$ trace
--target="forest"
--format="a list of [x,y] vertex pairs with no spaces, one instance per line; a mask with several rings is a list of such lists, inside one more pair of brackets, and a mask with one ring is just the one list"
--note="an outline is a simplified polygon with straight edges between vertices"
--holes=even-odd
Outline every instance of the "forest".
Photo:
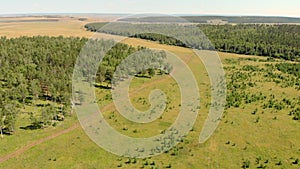
[[[79,167],[97,168],[99,159],[108,161],[104,168],[180,168],[177,166],[192,164],[196,168],[207,168],[206,163],[198,160],[214,152],[218,166],[235,166],[231,168],[297,168],[299,164],[299,147],[297,141],[299,137],[297,130],[300,120],[300,98],[298,94],[300,89],[299,63],[270,57],[257,57],[220,53],[226,74],[227,88],[227,103],[220,123],[220,127],[210,142],[216,143],[220,151],[212,152],[210,147],[204,151],[204,147],[198,145],[198,134],[201,129],[201,125],[195,125],[190,134],[181,140],[179,144],[169,151],[165,152],[160,156],[141,159],[135,158],[118,157],[106,152],[98,147],[79,129],[39,145],[45,147],[41,149],[37,148],[24,154],[29,156],[21,157],[17,163],[13,160],[8,161],[7,166],[17,165],[22,166],[24,162],[38,160],[35,164],[29,163],[25,165],[38,166],[58,166],[58,168],[70,168],[69,166],[77,166],[80,159],[87,160]],[[72,79],[74,71],[74,65],[79,63],[77,59],[87,44],[94,44],[96,48],[102,46],[115,46],[110,49],[103,47],[107,51],[100,65],[95,64],[95,60],[89,58],[88,63],[81,72],[88,79],[88,74],[92,66],[98,66],[98,71],[93,80],[97,96],[97,103],[103,105],[112,102],[112,97],[110,91],[114,72],[117,78],[126,78],[126,73],[138,72],[133,82],[133,89],[138,89],[132,99],[133,104],[143,107],[150,105],[148,98],[148,90],[153,90],[153,83],[167,92],[167,102],[166,113],[160,117],[154,127],[133,124],[125,119],[112,107],[103,112],[105,119],[119,131],[130,136],[139,137],[145,132],[162,132],[169,125],[168,121],[181,106],[180,102],[174,102],[178,97],[174,81],[166,75],[153,76],[171,72],[172,67],[164,62],[167,53],[142,47],[135,47],[109,40],[90,40],[86,38],[36,36],[38,37],[0,38],[0,131],[3,136],[1,153],[4,155],[11,151],[15,152],[16,147],[22,147],[37,138],[29,139],[32,133],[40,133],[43,140],[46,135],[43,133],[65,131],[78,119],[69,121],[73,117],[71,96],[72,90]],[[193,69],[200,68],[196,57],[192,57],[189,66]],[[154,64],[163,71],[151,69],[143,69],[143,65]],[[181,53],[184,59],[192,53],[184,53],[185,48],[179,48],[172,46]],[[133,62],[127,62],[125,67],[120,66],[121,61],[126,61],[127,56],[133,56]],[[203,98],[203,107],[210,107],[208,95]],[[148,58],[140,60],[133,54],[143,52],[143,57]],[[26,127],[30,122],[32,131],[24,130],[20,127]],[[205,82],[198,85],[205,89],[210,82]],[[92,48],[87,48],[87,54],[94,54]],[[44,155],[40,156],[40,151],[50,151]],[[76,158],[66,160],[71,153]],[[20,126],[17,121],[27,121]],[[99,153],[95,153],[95,148],[99,148]],[[220,158],[218,154],[227,154]],[[82,55],[88,59],[90,55]],[[189,159],[181,161],[177,159]]]
[[[227,23],[231,23],[242,24],[246,23],[248,24],[253,23],[251,24],[262,23],[273,23],[271,24],[278,23],[298,23],[300,22],[300,18],[288,17],[271,17],[269,16],[265,17],[261,16],[182,16],[179,18],[182,18],[190,22],[195,23],[207,23],[208,21],[215,20],[220,20]],[[179,19],[173,16],[148,16],[150,17],[133,18],[135,17],[129,18],[118,19],[120,20],[118,21],[140,22],[178,22]]]
[[[196,49],[213,50],[215,49],[222,52],[272,57],[277,58],[281,58],[286,60],[299,61],[300,49],[299,43],[300,39],[300,25],[265,25],[259,24],[241,25],[198,25],[198,27],[203,33],[202,35],[196,34],[192,38],[190,33],[195,33],[194,26],[185,26],[174,24],[141,24],[119,23],[114,23],[104,27],[105,23],[91,23],[84,26],[88,31],[99,32],[133,37],[155,41],[164,44],[195,48]],[[155,33],[138,33],[142,30],[140,29],[152,31],[159,30],[162,32],[170,32],[171,36],[167,34],[163,35]],[[172,37],[180,37],[180,39],[175,39]],[[191,37],[187,39],[186,37]]]
[[[52,125],[56,125],[57,121],[62,121],[66,115],[70,112],[71,106],[72,78],[74,66],[82,48],[87,43],[88,39],[72,37],[68,38],[60,37],[55,37],[39,36],[37,37],[24,37],[8,39],[4,37],[0,38],[0,128],[1,134],[13,134],[15,126],[16,117],[22,108],[28,105],[34,107],[42,107],[42,110],[34,109],[30,114],[33,128],[43,128]],[[166,55],[164,53],[150,50],[142,47],[135,48],[125,44],[117,44],[109,49],[99,67],[94,82],[102,84],[103,82],[110,83],[116,68],[121,62],[125,58],[136,51],[141,50],[145,50],[154,57],[145,61],[151,62],[156,55],[159,62],[163,63],[161,59]],[[90,42],[102,45],[109,43],[113,43],[112,41],[98,40],[90,40]],[[146,75],[153,76],[153,70],[143,70],[142,75]]]

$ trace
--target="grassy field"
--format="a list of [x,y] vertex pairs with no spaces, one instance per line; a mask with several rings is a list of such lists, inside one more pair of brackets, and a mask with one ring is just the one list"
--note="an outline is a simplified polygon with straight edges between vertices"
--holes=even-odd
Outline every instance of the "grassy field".
[[[100,148],[88,138],[82,128],[78,127],[67,133],[37,145],[25,152],[0,164],[0,168],[38,168],[118,168],[166,168],[166,167],[187,169],[212,168],[240,168],[249,164],[251,168],[299,168],[300,164],[293,164],[296,159],[300,159],[300,128],[299,121],[295,121],[288,114],[291,108],[287,107],[281,110],[263,107],[273,96],[278,103],[284,98],[288,98],[294,103],[299,105],[299,91],[294,86],[284,87],[285,81],[281,80],[277,83],[275,78],[267,77],[268,71],[268,64],[274,64],[285,61],[280,60],[270,61],[263,57],[238,55],[225,53],[219,53],[225,68],[228,83],[232,82],[234,75],[237,84],[244,82],[254,82],[254,86],[247,85],[242,89],[236,89],[238,94],[256,94],[261,92],[265,99],[248,103],[242,102],[239,107],[230,107],[225,111],[219,127],[210,139],[204,144],[198,144],[198,138],[209,109],[208,104],[210,100],[209,81],[204,66],[199,59],[190,49],[159,44],[154,42],[129,38],[122,43],[138,46],[167,50],[179,56],[191,69],[196,77],[200,89],[201,103],[201,108],[193,130],[189,134],[184,141],[170,151],[159,156],[143,159],[130,159],[116,156]],[[158,88],[165,92],[170,101],[165,112],[162,117],[154,122],[144,125],[132,123],[121,116],[116,110],[111,100],[103,101],[105,96],[110,95],[110,91],[105,89],[96,89],[98,103],[104,112],[105,119],[118,131],[131,137],[145,137],[155,135],[173,123],[179,110],[180,96],[179,88],[170,76],[164,75],[151,78],[135,78],[130,87],[130,97],[133,104],[140,110],[144,110],[149,107],[148,96],[151,90]],[[90,37],[92,34],[83,30],[84,22],[66,19],[65,21],[46,23],[0,23],[0,35],[10,37],[43,35],[56,36],[60,35]],[[70,127],[77,123],[76,115],[74,114],[64,122],[55,127],[42,130],[25,130],[18,128],[15,135],[6,137],[0,141],[0,158],[5,155],[33,142]],[[25,126],[29,124],[26,107],[23,114],[18,117],[17,126]],[[251,71],[244,69],[246,65],[260,68],[260,70]],[[274,71],[286,78],[293,78],[291,75]],[[246,79],[239,78],[248,75]],[[234,93],[230,89],[229,94]],[[106,39],[111,36],[105,35]]]
[[[49,18],[44,18],[30,17],[28,18],[0,18],[0,36],[12,37],[27,36],[61,36],[59,35],[66,36],[89,37],[93,34],[86,31],[85,30],[83,26],[88,22],[92,21],[91,20],[87,21],[79,21],[78,18],[71,18],[67,17],[57,18],[50,18],[52,19],[56,19],[59,21],[51,22],[46,22],[48,21],[40,22]],[[39,22],[33,22],[35,21],[27,22],[17,22],[20,20],[42,20]]]

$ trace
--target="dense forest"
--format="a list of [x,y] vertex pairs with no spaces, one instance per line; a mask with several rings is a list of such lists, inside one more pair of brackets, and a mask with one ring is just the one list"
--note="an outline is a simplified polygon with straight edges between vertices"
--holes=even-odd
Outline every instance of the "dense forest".
[[[24,37],[8,39],[4,37],[0,38],[0,129],[1,133],[13,133],[16,116],[25,105],[34,107],[39,106],[43,107],[40,113],[36,108],[31,114],[32,125],[37,128],[46,127],[64,119],[64,116],[69,113],[71,106],[72,77],[76,60],[88,39],[84,38],[45,37],[39,36],[37,37]],[[141,47],[137,48],[132,47],[125,44],[116,44],[112,41],[98,40],[90,40],[89,43],[104,44],[110,43],[115,44],[106,54],[98,68],[97,77],[93,80],[97,83],[107,82],[109,84],[117,67],[121,62],[125,58],[131,54],[139,50],[146,50],[149,55],[163,57],[166,55],[159,51],[153,51]],[[142,74],[151,74],[152,70],[143,70]],[[154,59],[149,57],[148,62]]]
[[211,41],[217,50],[234,53],[251,55],[266,56],[278,58],[282,58],[288,60],[299,60],[300,50],[300,25],[199,25],[199,27],[203,32]]
[[[252,24],[259,23],[298,23],[300,22],[300,18],[288,17],[273,17],[253,16],[180,16],[180,18],[182,18],[190,22],[195,23],[207,23],[211,21],[217,20],[228,23],[235,23],[239,24],[246,23],[254,23]],[[180,20],[179,18],[172,16],[149,16],[149,17],[129,18],[127,18],[119,19],[119,21],[142,22],[179,22]]]
[[[37,106],[37,101],[40,100],[58,103],[56,104],[44,104],[44,112],[39,112],[39,117],[37,112],[32,112],[32,123],[36,126],[48,125],[54,119],[58,119],[58,116],[65,115],[69,109],[71,104],[70,100],[71,86],[70,80],[72,73],[74,64],[80,50],[86,41],[86,39],[74,38],[67,38],[59,37],[55,38],[49,37],[32,37],[34,38],[25,37],[10,39],[3,37],[0,40],[0,58],[1,70],[0,79],[1,85],[0,95],[2,96],[0,102],[1,107],[0,116],[0,130],[6,133],[12,133],[14,130],[14,124],[15,118],[21,108],[27,104]],[[9,110],[5,109],[7,105],[16,105],[14,106],[9,106]]]
[[225,21],[229,23],[270,23],[298,23],[300,22],[300,18],[286,17],[274,17],[252,16],[184,16],[182,17],[190,22],[197,23],[201,23],[201,20],[220,20]]
[[[282,58],[288,60],[299,61],[300,49],[300,25],[198,25],[198,27],[204,34],[195,31],[195,26],[188,26],[165,24],[141,24],[119,23],[107,24],[109,25],[104,27],[105,23],[92,23],[85,25],[87,30],[126,36],[140,38],[159,42],[159,43],[199,49],[213,50],[215,49],[220,51],[240,54],[264,56],[278,58]],[[164,35],[153,33],[158,30],[161,32],[167,32]],[[150,33],[138,33],[142,30],[150,31]],[[180,39],[175,39],[171,37],[180,37]],[[190,37],[194,32],[195,36]]]

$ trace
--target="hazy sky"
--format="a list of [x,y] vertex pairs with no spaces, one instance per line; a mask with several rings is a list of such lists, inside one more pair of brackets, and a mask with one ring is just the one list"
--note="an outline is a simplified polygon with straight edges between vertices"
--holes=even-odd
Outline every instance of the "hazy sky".
[[231,15],[258,15],[287,16],[300,17],[300,0],[2,0],[0,3],[0,14],[32,13],[150,13],[173,14],[208,14]]

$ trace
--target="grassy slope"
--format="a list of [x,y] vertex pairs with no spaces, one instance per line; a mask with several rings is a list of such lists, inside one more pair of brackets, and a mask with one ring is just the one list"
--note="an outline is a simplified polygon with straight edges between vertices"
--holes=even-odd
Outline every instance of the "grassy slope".
[[[209,83],[202,64],[193,54],[190,50],[184,48],[162,45],[152,42],[136,39],[128,39],[123,42],[136,46],[139,45],[148,47],[166,49],[175,53],[188,63],[194,73],[201,76],[197,76],[202,98],[202,108],[199,113],[199,117],[195,125],[194,131],[189,134],[185,142],[179,145],[179,154],[175,156],[170,155],[170,153],[148,159],[146,161],[154,161],[159,168],[170,162],[173,168],[240,168],[244,159],[250,160],[251,169],[256,167],[255,160],[259,156],[264,160],[269,159],[268,168],[297,168],[290,164],[289,157],[295,157],[300,158],[300,143],[299,122],[293,121],[286,110],[275,112],[271,109],[263,110],[260,107],[257,115],[253,116],[251,113],[255,107],[259,107],[257,102],[237,108],[231,108],[227,110],[215,134],[211,137],[209,141],[202,145],[198,145],[198,137],[205,118],[207,113],[205,106],[209,99],[209,94],[207,91]],[[0,164],[0,168],[113,168],[117,168],[118,164],[122,163],[123,168],[139,168],[145,161],[139,159],[136,164],[125,164],[126,159],[115,156],[101,149],[87,137],[80,127],[71,132],[41,144],[31,149],[17,157]],[[178,110],[178,88],[171,88],[176,91],[170,91],[170,84],[174,83],[172,78],[158,76],[150,80],[148,79],[135,79],[131,85],[132,90],[137,88],[141,91],[134,94],[132,98],[133,104],[138,105],[135,101],[140,97],[148,98],[149,91],[154,87],[161,87],[172,100],[169,106],[175,108],[164,114],[163,118],[145,126],[134,125],[116,113],[114,118],[118,119],[117,123],[110,119],[107,120],[119,131],[129,135],[138,137],[156,134],[171,123]],[[0,141],[1,148],[0,155],[2,156],[35,140],[44,137],[69,126],[76,122],[74,118],[69,120],[56,128],[50,128],[45,130],[27,131],[18,129],[16,135],[8,137]],[[283,97],[283,91],[287,98],[294,98],[299,96],[299,92],[292,88],[282,88],[273,82],[264,82],[257,82],[257,87],[246,89],[252,92],[261,91],[266,95],[273,93],[279,99]],[[225,62],[225,58],[232,58],[236,59],[250,57],[231,54],[220,53],[221,58],[226,66],[233,66]],[[264,67],[265,62],[262,63],[242,60],[239,65],[249,64]],[[111,106],[106,109],[104,117],[108,117],[115,107]],[[20,126],[29,124],[22,115],[18,122]],[[158,81],[160,77],[164,80],[144,88],[142,81],[147,84]],[[257,81],[264,78],[262,74],[258,74],[252,78]],[[108,91],[97,90],[99,99],[102,95]],[[259,123],[254,123],[257,116],[261,117]],[[280,160],[284,164],[281,166],[274,165]],[[143,109],[147,109],[147,104],[143,106],[139,105],[138,108]],[[127,131],[121,130],[125,126],[129,127]],[[138,133],[133,133],[133,129],[137,129]],[[234,73],[230,69],[227,74]],[[229,145],[225,144],[227,141],[231,141]],[[276,116],[278,120],[271,120]]]

